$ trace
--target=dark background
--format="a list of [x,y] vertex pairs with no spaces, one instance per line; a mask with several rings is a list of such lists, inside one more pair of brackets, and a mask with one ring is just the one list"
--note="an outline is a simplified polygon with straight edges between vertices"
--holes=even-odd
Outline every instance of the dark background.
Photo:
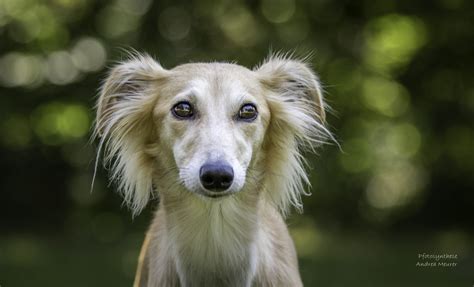
[[[94,190],[90,192],[95,156],[95,144],[89,142],[97,91],[109,67],[124,57],[127,49],[146,51],[168,68],[182,63],[201,61],[234,61],[249,67],[256,66],[272,51],[289,51],[301,56],[313,52],[312,64],[324,83],[326,100],[334,110],[327,119],[342,147],[342,151],[332,144],[319,149],[319,156],[309,155],[313,196],[304,198],[305,214],[293,214],[288,220],[300,257],[301,272],[306,286],[472,286],[474,282],[474,120],[474,2],[465,0],[411,1],[296,1],[292,0],[236,1],[184,1],[0,0],[0,283],[1,287],[20,286],[131,286],[139,248],[156,202],[134,219],[107,181],[107,172],[100,167]],[[457,263],[456,267],[416,267],[417,262],[436,261],[419,259],[419,253],[458,255],[457,259],[439,261]]]

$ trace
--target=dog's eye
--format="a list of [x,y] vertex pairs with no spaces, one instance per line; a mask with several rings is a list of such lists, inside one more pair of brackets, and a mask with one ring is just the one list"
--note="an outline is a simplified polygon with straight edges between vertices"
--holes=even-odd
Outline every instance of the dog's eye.
[[192,105],[188,102],[184,101],[178,103],[173,106],[172,111],[173,115],[178,118],[183,119],[190,118],[194,115],[194,111]]
[[246,121],[251,121],[255,120],[258,114],[258,112],[256,106],[252,104],[244,104],[240,109],[238,115],[238,119]]

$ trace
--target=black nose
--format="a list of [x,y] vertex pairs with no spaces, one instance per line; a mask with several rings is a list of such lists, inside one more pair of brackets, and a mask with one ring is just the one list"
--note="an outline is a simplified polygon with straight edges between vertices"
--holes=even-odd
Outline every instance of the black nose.
[[200,179],[202,184],[206,189],[214,191],[223,191],[229,188],[233,181],[234,175],[233,168],[225,162],[216,162],[212,163],[207,163],[202,166],[200,170]]

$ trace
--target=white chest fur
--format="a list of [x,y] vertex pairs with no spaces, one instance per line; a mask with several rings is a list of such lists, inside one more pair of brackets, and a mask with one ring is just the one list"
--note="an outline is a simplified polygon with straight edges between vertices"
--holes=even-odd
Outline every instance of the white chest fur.
[[242,205],[237,204],[233,198],[217,202],[205,202],[193,201],[187,202],[186,208],[177,208],[170,213],[167,218],[169,239],[171,251],[176,259],[176,268],[182,285],[187,286],[250,286],[256,271],[257,259],[256,240],[258,220],[256,214],[247,210],[242,210]]

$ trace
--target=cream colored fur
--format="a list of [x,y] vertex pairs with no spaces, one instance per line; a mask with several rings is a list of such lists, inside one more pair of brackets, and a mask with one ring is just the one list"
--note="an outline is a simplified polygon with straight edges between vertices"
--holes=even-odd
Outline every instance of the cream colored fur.
[[[301,198],[307,178],[301,153],[303,148],[315,146],[333,137],[324,126],[325,110],[319,80],[305,62],[278,56],[271,57],[260,66],[252,70],[234,64],[220,63],[201,63],[180,65],[168,71],[148,56],[136,55],[114,68],[104,84],[98,102],[95,135],[100,138],[99,151],[103,151],[104,161],[110,168],[112,180],[117,182],[120,191],[135,214],[141,211],[153,195],[159,198],[159,206],[142,248],[135,286],[302,286],[295,250],[283,219],[291,206],[301,209]],[[199,169],[206,161],[223,159],[232,166],[235,175],[227,196],[216,198],[207,197],[199,181]],[[175,103],[184,100],[191,102],[196,109],[196,117],[189,120],[176,119],[170,112]],[[252,103],[258,108],[258,117],[252,122],[237,121],[235,116],[244,103]]]

